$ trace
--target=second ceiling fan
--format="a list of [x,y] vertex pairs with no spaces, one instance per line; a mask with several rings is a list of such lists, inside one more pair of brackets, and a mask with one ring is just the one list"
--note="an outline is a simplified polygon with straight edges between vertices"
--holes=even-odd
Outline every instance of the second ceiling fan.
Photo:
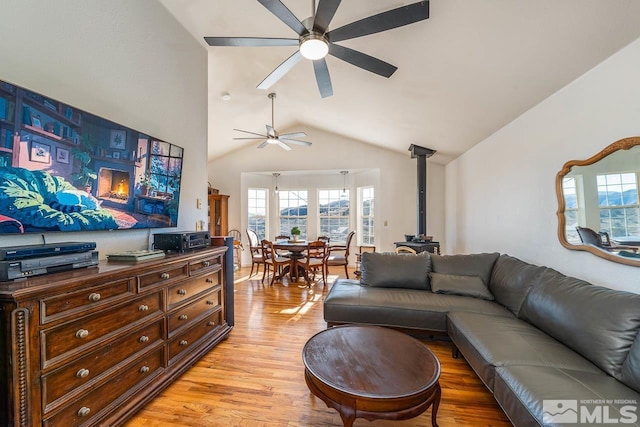
[[358,51],[336,44],[338,42],[384,31],[427,19],[429,15],[429,1],[422,1],[394,9],[362,19],[329,31],[329,25],[342,0],[319,0],[317,10],[315,6],[315,0],[312,0],[313,16],[301,22],[280,0],[257,0],[267,9],[298,34],[298,38],[223,37],[205,37],[205,41],[211,46],[299,46],[298,50],[275,69],[258,85],[258,89],[268,89],[296,65],[303,57],[312,60],[317,83],[322,99],[333,94],[332,84],[325,57],[329,54],[363,69],[388,78],[398,69],[386,62]]
[[276,131],[274,123],[274,100],[276,97],[276,93],[269,93],[267,97],[271,99],[272,108],[271,125],[266,125],[267,134],[264,135],[253,132],[237,129],[233,130],[254,135],[257,135],[253,137],[237,138],[232,138],[235,140],[243,140],[260,139],[265,138],[265,140],[256,147],[258,148],[263,148],[269,144],[276,144],[285,150],[290,152],[291,148],[288,144],[307,146],[312,146],[311,142],[295,139],[302,137],[307,137],[306,133],[300,132],[280,134]]

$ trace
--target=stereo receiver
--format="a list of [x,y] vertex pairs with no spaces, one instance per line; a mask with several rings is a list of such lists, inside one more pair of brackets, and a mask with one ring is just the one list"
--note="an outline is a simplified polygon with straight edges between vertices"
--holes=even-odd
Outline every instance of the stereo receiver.
[[160,233],[154,234],[153,248],[161,250],[183,252],[187,250],[203,248],[211,245],[210,233],[206,231],[192,231],[190,232]]

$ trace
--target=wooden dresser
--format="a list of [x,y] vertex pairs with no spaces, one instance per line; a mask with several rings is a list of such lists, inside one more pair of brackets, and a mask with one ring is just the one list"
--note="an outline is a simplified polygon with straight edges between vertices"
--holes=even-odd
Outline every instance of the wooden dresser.
[[233,323],[225,309],[225,292],[230,292],[224,277],[225,245],[138,263],[101,262],[98,267],[56,273],[0,284],[0,426],[111,426],[120,425],[229,334]]

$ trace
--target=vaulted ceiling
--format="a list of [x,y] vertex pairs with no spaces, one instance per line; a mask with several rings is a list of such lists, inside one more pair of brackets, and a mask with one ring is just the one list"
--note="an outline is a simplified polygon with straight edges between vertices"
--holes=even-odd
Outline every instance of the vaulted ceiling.
[[[319,94],[311,62],[304,59],[267,91],[255,88],[268,74],[295,51],[298,47],[208,47],[203,36],[296,37],[295,33],[256,0],[159,0],[209,52],[209,160],[215,159],[245,144],[257,144],[261,141],[233,141],[239,135],[233,127],[261,133],[271,121],[271,105],[267,93],[276,92],[275,123],[280,132],[304,130],[308,125],[351,138],[405,152],[411,143],[438,150],[434,162],[447,163],[640,36],[640,0],[430,0],[430,19],[399,28],[339,43],[396,65],[398,69],[388,80],[330,56],[326,57],[335,95],[322,99]],[[415,2],[395,0],[343,0],[329,28],[335,28],[368,16]],[[312,15],[312,0],[281,0],[301,21]],[[224,102],[221,96],[227,91],[232,98]]]

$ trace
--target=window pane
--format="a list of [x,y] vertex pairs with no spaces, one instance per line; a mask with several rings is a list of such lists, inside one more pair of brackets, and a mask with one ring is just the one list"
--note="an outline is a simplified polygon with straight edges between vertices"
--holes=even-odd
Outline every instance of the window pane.
[[248,228],[254,230],[260,240],[265,239],[267,235],[266,223],[268,223],[267,206],[268,190],[264,189],[248,189],[248,219],[247,224]]
[[349,232],[349,191],[338,189],[318,190],[320,231],[320,235],[324,235],[329,237],[331,242],[346,242],[346,238]]
[[300,239],[307,239],[307,220],[308,194],[306,190],[282,190],[278,192],[279,213],[280,219],[279,223],[280,227],[278,234],[291,236],[291,229],[295,226],[299,227],[301,231]]
[[617,174],[598,175],[598,194],[600,209],[600,221],[601,231],[605,231],[609,232],[611,238],[623,237],[633,235],[638,235],[638,230],[640,227],[638,200],[637,177],[636,173],[615,173]]
[[358,208],[359,240],[362,245],[375,245],[374,232],[374,187],[361,187],[359,190],[359,201]]

